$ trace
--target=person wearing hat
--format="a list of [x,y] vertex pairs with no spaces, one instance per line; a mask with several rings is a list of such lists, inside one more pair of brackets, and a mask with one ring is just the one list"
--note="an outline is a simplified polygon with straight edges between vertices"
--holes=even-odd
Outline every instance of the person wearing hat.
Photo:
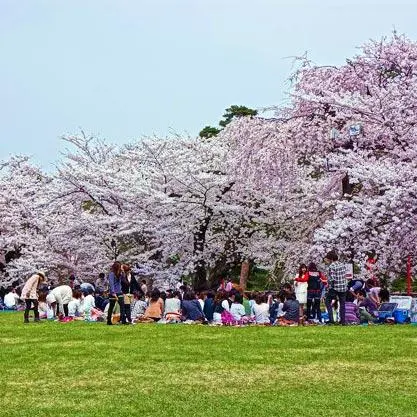
[[62,285],[55,288],[47,295],[46,300],[49,305],[51,305],[54,311],[54,315],[63,314],[66,318],[68,315],[68,303],[72,300],[73,296],[73,291],[70,286],[66,285]]
[[22,290],[21,297],[25,302],[24,323],[29,323],[29,313],[33,304],[34,316],[34,321],[39,322],[38,297],[38,288],[40,284],[46,281],[45,272],[39,271],[29,278],[25,284]]

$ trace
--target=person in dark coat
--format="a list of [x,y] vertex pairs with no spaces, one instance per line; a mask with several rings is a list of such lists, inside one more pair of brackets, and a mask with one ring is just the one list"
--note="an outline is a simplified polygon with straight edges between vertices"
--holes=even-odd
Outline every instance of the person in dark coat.
[[139,285],[137,281],[131,272],[131,269],[129,265],[124,264],[122,265],[121,286],[122,292],[124,299],[124,312],[127,322],[130,323],[132,322],[131,315],[131,307],[133,296],[135,292],[139,291]]

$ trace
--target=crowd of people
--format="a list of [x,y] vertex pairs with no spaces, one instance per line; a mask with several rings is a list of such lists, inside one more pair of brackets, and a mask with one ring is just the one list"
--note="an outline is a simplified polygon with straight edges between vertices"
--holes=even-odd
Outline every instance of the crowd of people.
[[[378,321],[378,307],[384,302],[389,301],[389,291],[380,286],[376,278],[365,280],[346,276],[346,265],[339,262],[336,252],[329,252],[324,260],[328,265],[326,274],[319,270],[316,264],[301,265],[298,273],[292,282],[284,283],[278,291],[258,292],[244,292],[230,280],[221,283],[217,290],[199,291],[195,292],[180,280],[176,287],[162,291],[157,288],[148,289],[147,279],[138,280],[132,272],[129,265],[114,262],[108,275],[101,273],[94,283],[83,283],[71,275],[67,284],[53,287],[47,284],[45,272],[39,271],[32,275],[26,282],[20,292],[15,288],[9,288],[3,299],[3,308],[11,310],[21,307],[24,311],[24,322],[28,323],[32,310],[35,323],[47,318],[63,321],[82,320],[106,322],[108,326],[118,323],[125,325],[150,322],[169,323],[197,323],[219,325],[246,325],[250,324],[292,326],[311,324],[348,324],[371,323]],[[321,310],[324,303],[326,312]]]

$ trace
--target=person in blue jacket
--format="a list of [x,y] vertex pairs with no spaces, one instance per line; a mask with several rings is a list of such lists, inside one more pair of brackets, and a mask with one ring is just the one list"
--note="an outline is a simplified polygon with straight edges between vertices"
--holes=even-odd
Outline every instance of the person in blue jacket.
[[127,324],[124,305],[124,297],[122,291],[122,272],[121,263],[116,261],[112,266],[109,275],[109,306],[107,318],[107,325],[113,325],[111,320],[114,307],[117,301],[120,306],[120,317],[122,324]]

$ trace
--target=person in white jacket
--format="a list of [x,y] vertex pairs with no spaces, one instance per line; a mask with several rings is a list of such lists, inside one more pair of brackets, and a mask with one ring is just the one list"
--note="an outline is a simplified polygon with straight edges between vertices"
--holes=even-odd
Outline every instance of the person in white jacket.
[[73,296],[73,291],[70,286],[66,285],[62,285],[57,287],[50,291],[46,298],[47,303],[52,306],[57,316],[61,314],[68,318],[68,303],[72,300]]

